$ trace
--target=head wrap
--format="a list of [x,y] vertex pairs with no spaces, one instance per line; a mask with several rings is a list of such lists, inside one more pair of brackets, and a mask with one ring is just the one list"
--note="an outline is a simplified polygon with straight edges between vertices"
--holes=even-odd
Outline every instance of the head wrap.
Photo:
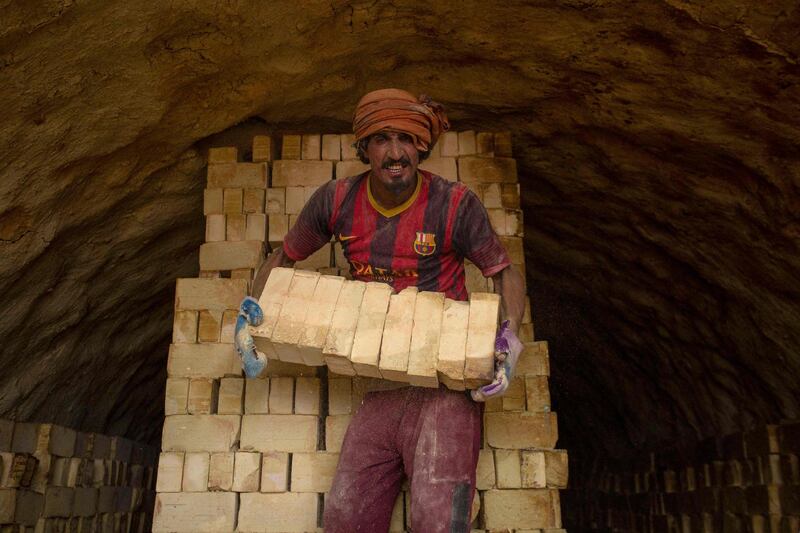
[[416,147],[419,151],[428,151],[434,145],[441,134],[449,130],[450,126],[442,105],[432,101],[429,97],[422,95],[418,99],[408,92],[397,89],[383,89],[369,92],[361,98],[356,107],[353,124],[356,142],[382,130],[406,133],[413,137]]

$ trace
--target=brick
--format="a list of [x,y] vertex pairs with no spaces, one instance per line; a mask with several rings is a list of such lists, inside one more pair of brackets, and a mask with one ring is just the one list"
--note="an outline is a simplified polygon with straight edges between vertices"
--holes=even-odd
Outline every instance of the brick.
[[89,517],[97,514],[98,490],[92,487],[77,487],[75,491],[73,513],[74,516],[83,517]]
[[305,204],[305,194],[304,187],[294,187],[290,186],[285,188],[285,213],[290,214],[300,214]]
[[16,493],[16,505],[14,515],[14,519],[17,524],[28,526],[35,526],[42,515],[44,510],[44,496],[31,491],[21,490]]
[[319,272],[311,272],[300,270],[296,270],[290,284],[289,291],[285,299],[270,339],[281,361],[292,363],[303,363],[303,358],[296,346],[298,342],[302,331],[307,313],[314,305],[312,298],[320,276]]
[[257,378],[246,380],[245,393],[245,400],[244,409],[246,414],[265,414],[269,413],[269,409],[268,404],[270,385],[269,379]]
[[546,464],[544,451],[534,451],[524,450],[521,452],[522,456],[521,479],[522,487],[527,488],[545,488],[547,484],[546,475]]
[[327,365],[335,372],[344,375],[354,375],[355,373],[349,360],[358,319],[360,306],[366,286],[365,282],[348,280],[344,282],[337,301],[326,340],[323,349]]
[[550,491],[545,489],[519,489],[515,490],[489,490],[484,493],[484,518],[487,529],[496,528],[549,528],[556,527]]
[[470,390],[492,381],[494,372],[494,346],[500,307],[500,296],[492,293],[471,293],[470,298],[470,306],[464,375],[465,385]]
[[216,148],[210,148],[208,155],[208,163],[211,164],[218,163],[237,162],[238,152],[237,147],[218,147]]
[[549,365],[548,346],[546,341],[538,341],[524,343],[524,348],[519,359],[516,371],[516,375],[521,376],[549,376]]
[[318,134],[306,134],[302,136],[301,158],[305,160],[320,160],[321,144],[321,136]]
[[354,135],[350,134],[342,134],[340,137],[341,144],[341,148],[342,160],[350,160],[358,158],[356,150],[354,146],[355,142]]
[[258,268],[264,257],[263,243],[259,241],[245,241],[227,242],[217,242],[205,243],[201,245],[199,257],[200,261],[200,270],[218,270],[222,271],[249,268]]
[[507,411],[522,411],[526,409],[526,394],[525,381],[523,378],[515,377],[510,382],[505,394],[502,397],[502,410]]
[[241,415],[243,412],[244,390],[244,379],[240,378],[222,378],[220,381],[217,408],[218,414],[224,414]]
[[243,189],[227,188],[223,192],[223,213],[227,215],[234,214],[239,214],[243,212]]
[[488,444],[495,448],[512,449],[535,448],[554,448],[558,435],[557,419],[555,413],[494,412],[485,414],[485,421],[484,430],[487,436]]
[[494,135],[494,152],[496,157],[512,157],[512,153],[511,132],[496,132]]
[[503,183],[501,186],[501,207],[508,209],[520,209],[521,206],[520,201],[520,183]]
[[353,367],[358,375],[372,377],[381,377],[378,367],[383,329],[390,298],[393,288],[388,284],[376,282],[369,282],[366,287],[359,310],[359,316],[356,327],[350,358]]
[[458,169],[459,181],[472,184],[485,183],[515,183],[518,181],[516,163],[515,159],[497,157],[491,158],[472,156],[458,158]]
[[72,506],[75,499],[75,490],[67,487],[47,487],[44,492],[44,511],[41,516],[47,517],[62,516],[72,516]]
[[469,294],[476,292],[487,292],[488,288],[487,277],[486,279],[476,265],[469,263],[471,264],[465,264],[465,281],[467,290]]
[[238,311],[230,309],[223,312],[220,336],[220,343],[234,343],[235,327],[238,315]]
[[221,329],[222,311],[213,310],[215,311],[204,310],[199,312],[198,323],[198,342],[205,343],[218,343],[219,341]]
[[206,378],[218,378],[228,375],[241,375],[241,362],[232,344],[171,344],[168,359],[168,377]]
[[346,430],[353,415],[331,415],[326,417],[325,424],[325,449],[329,452],[340,452]]
[[524,265],[525,259],[521,237],[515,237],[501,236],[500,240],[510,257],[512,264],[517,265]]
[[416,287],[407,287],[398,293],[390,296],[388,311],[386,315],[382,340],[381,339],[379,370],[383,378],[395,381],[408,381],[407,372],[413,326],[414,312],[418,291]]
[[441,333],[437,364],[437,372],[439,380],[449,388],[455,390],[464,390],[464,370],[466,354],[466,347],[470,306],[468,302],[455,301],[448,298],[444,302]]
[[182,278],[177,280],[176,287],[175,307],[179,310],[208,310],[223,311],[229,309],[238,309],[242,300],[247,294],[247,284],[243,280]]
[[527,400],[527,410],[534,412],[547,412],[551,409],[550,400],[549,385],[547,376],[527,376],[525,379],[525,388]]
[[270,340],[272,335],[282,307],[288,293],[292,278],[296,270],[290,268],[277,267],[272,269],[263,291],[258,300],[264,314],[264,319],[261,325],[255,328],[249,328],[254,339],[257,348],[271,357],[278,358]]
[[272,150],[272,138],[266,135],[257,135],[253,137],[252,150],[252,158],[253,162],[267,162],[272,161],[273,157]]
[[505,217],[505,231],[507,235],[523,237],[524,229],[523,212],[518,209],[504,209]]
[[218,242],[226,240],[226,215],[222,214],[211,214],[206,216],[205,239],[206,242]]
[[219,188],[215,188],[213,189],[204,189],[204,215],[219,214],[224,214],[223,189]]
[[13,489],[0,489],[0,524],[9,524],[14,522],[14,516],[16,508],[17,495],[17,491]]
[[191,379],[189,383],[189,390],[187,408],[188,414],[211,414],[216,412],[218,388],[218,381],[210,379],[198,378],[196,379]]
[[439,158],[430,158],[419,164],[419,168],[432,173],[452,182],[458,181],[458,172],[456,158],[452,157],[443,157]]
[[284,492],[286,493],[245,493],[240,496],[241,506],[238,517],[238,531],[260,531],[275,532],[298,531],[317,531],[317,517],[319,510],[319,499],[317,494]]
[[239,438],[241,417],[234,415],[174,415],[165,417],[162,435],[162,449],[166,451],[175,451],[194,452],[198,451],[219,452],[231,451],[236,442]]
[[311,415],[243,415],[242,422],[241,442],[240,449],[247,451],[282,451],[289,452],[312,451],[316,449],[318,437],[318,417]]
[[159,492],[180,492],[182,488],[183,470],[185,454],[182,452],[162,452],[159,457],[156,490]]
[[307,204],[311,198],[320,188],[321,187],[316,186],[313,186],[309,187],[305,187],[303,188],[304,196],[304,204]]
[[243,193],[243,213],[248,214],[263,214],[265,206],[265,189],[259,188],[246,188]]
[[284,239],[290,228],[289,219],[289,215],[281,214],[270,214],[268,217],[268,240],[272,246],[278,246]]
[[233,485],[234,465],[235,452],[222,452],[220,453],[211,453],[210,456],[207,488],[211,491],[230,491]]
[[479,455],[476,473],[476,488],[480,490],[485,490],[493,488],[496,486],[496,479],[494,457],[492,450],[484,449],[485,450],[480,450]]
[[334,475],[338,464],[339,454],[320,451],[311,453],[296,453],[292,455],[291,480],[291,492],[302,492],[324,493],[330,491]]
[[284,135],[282,139],[281,152],[281,159],[288,160],[297,160],[301,158],[302,139],[302,135]]
[[323,348],[333,317],[336,304],[344,283],[344,279],[340,277],[328,276],[323,275],[319,278],[312,297],[314,304],[313,312],[307,315],[297,343],[297,348],[303,361],[310,365],[316,365],[324,363]]
[[502,184],[498,183],[487,183],[477,185],[481,191],[482,204],[488,209],[500,209],[503,207],[502,198]]
[[280,188],[271,188],[266,190],[266,195],[265,212],[268,214],[285,214],[286,190],[285,186]]
[[232,492],[206,492],[204,493],[173,493],[157,494],[152,529],[154,533],[216,533],[224,531],[235,531],[238,508],[237,494]]
[[546,478],[547,486],[551,488],[567,488],[568,480],[568,453],[564,450],[557,450],[549,451],[547,450],[543,452],[545,460]]
[[404,493],[400,492],[398,495],[393,508],[390,520],[389,529],[389,533],[405,533],[404,522],[404,502],[405,498]]
[[173,343],[193,343],[197,342],[198,312],[189,310],[176,310],[173,323]]
[[260,487],[261,470],[261,454],[250,452],[236,452],[235,456],[233,486],[232,491],[243,493],[248,492],[258,492]]
[[333,178],[333,165],[331,161],[318,161],[308,160],[300,161],[284,160],[274,161],[272,180],[272,187],[307,186],[318,186],[323,185]]
[[249,241],[263,241],[267,240],[267,215],[263,214],[248,214],[246,218],[246,228],[244,238]]
[[214,165],[209,167],[208,180],[208,188],[218,187],[242,189],[266,189],[269,176],[269,166],[263,163],[245,163]]
[[442,157],[454,157],[458,156],[458,133],[451,131],[452,132],[447,132],[441,135],[438,141],[439,147],[439,152]]
[[322,247],[305,259],[296,263],[294,267],[309,270],[315,270],[329,267],[331,263],[331,253],[332,247],[331,243],[326,243]]
[[17,422],[14,427],[11,449],[14,453],[43,454],[50,454],[62,457],[70,457],[74,452],[76,434],[75,430],[52,424],[29,423]]
[[242,214],[228,214],[226,217],[226,223],[225,240],[230,241],[241,241],[245,240],[246,219],[246,215]]
[[476,149],[478,154],[490,155],[494,153],[494,134],[489,132],[479,132],[476,136]]
[[328,382],[328,412],[332,415],[351,414],[353,410],[352,407],[352,378],[346,378],[334,377],[329,375]]
[[104,435],[95,433],[93,440],[93,446],[92,451],[94,459],[105,459],[109,457],[110,451],[110,438]]
[[438,356],[444,301],[444,293],[421,292],[417,295],[414,313],[414,319],[407,371],[409,383],[416,386],[433,387],[438,387],[438,380],[436,370],[436,360]]
[[336,163],[335,170],[335,175],[336,179],[342,179],[353,176],[359,175],[370,170],[370,166],[361,162],[360,160],[344,160]]
[[203,492],[207,491],[210,465],[210,453],[202,452],[185,453],[182,483],[181,488],[182,492]]
[[289,487],[289,454],[285,452],[264,452],[262,456],[261,475],[260,492],[286,492]]
[[297,377],[295,385],[295,391],[294,412],[298,414],[320,415],[321,393],[321,384],[319,378],[307,377]]
[[466,131],[458,132],[458,152],[459,156],[472,155],[477,153],[477,144],[476,133],[470,129]]
[[340,135],[332,134],[322,135],[322,143],[321,158],[324,160],[330,160],[337,161],[341,159],[341,140]]
[[494,450],[495,458],[495,465],[498,488],[521,488],[521,465],[520,452],[517,450],[501,450]]
[[269,412],[273,414],[292,414],[293,410],[294,382],[294,378],[290,377],[274,377],[270,379],[269,404]]

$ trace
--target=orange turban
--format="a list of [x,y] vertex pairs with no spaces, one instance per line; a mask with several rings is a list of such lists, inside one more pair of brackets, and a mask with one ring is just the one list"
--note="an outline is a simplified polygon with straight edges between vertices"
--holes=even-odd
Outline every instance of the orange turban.
[[414,138],[416,148],[420,151],[427,151],[434,145],[442,133],[448,131],[450,126],[442,106],[423,94],[418,99],[408,92],[397,89],[380,89],[364,95],[357,104],[354,116],[353,127],[356,141],[382,130],[406,133]]

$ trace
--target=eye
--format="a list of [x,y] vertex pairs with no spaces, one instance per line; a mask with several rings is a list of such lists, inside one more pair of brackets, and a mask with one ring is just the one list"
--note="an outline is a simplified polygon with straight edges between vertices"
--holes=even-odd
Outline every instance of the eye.
[[372,139],[374,142],[379,143],[383,143],[387,141],[387,137],[385,134],[379,133],[380,134],[375,134]]
[[406,143],[408,144],[413,143],[413,138],[409,135],[405,133],[399,133],[398,138],[401,142]]

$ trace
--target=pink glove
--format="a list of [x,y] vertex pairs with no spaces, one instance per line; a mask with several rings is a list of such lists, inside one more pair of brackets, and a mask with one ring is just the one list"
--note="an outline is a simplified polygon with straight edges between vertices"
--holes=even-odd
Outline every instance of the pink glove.
[[490,398],[502,396],[506,391],[513,377],[518,358],[523,349],[523,345],[516,335],[509,329],[509,321],[505,320],[497,333],[495,344],[495,380],[491,383],[470,392],[474,401],[483,402]]

